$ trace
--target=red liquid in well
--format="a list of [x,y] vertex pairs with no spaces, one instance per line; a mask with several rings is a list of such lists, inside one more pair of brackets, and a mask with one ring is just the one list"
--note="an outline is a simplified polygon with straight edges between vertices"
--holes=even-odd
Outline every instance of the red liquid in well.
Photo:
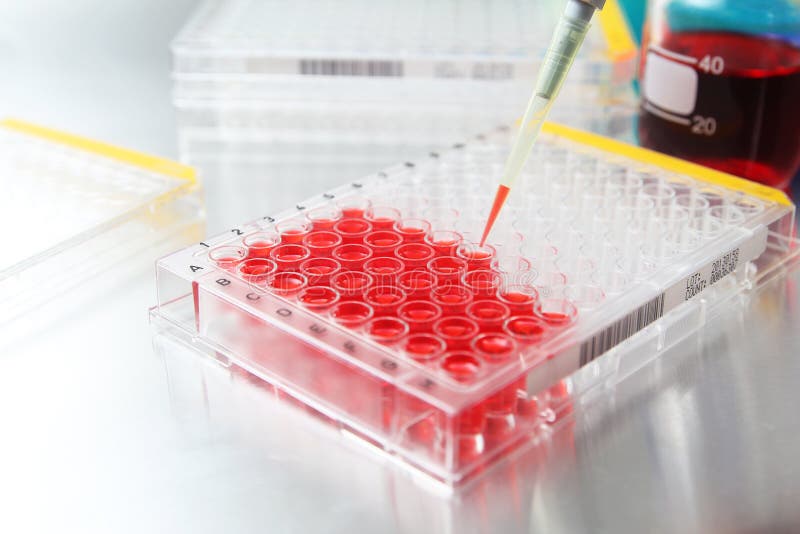
[[297,300],[307,308],[313,311],[321,312],[329,308],[339,301],[339,296],[337,292],[329,287],[319,286],[317,287],[308,287],[302,290],[298,293]]
[[321,257],[308,259],[301,263],[299,269],[302,274],[306,276],[310,285],[327,285],[332,276],[336,274],[342,270],[341,264],[335,260]]
[[417,362],[429,362],[442,355],[446,349],[446,344],[439,338],[435,336],[424,334],[419,334],[408,337],[404,346],[404,351]]
[[408,331],[408,326],[402,321],[393,317],[382,317],[371,320],[366,329],[368,335],[373,339],[382,343],[392,343],[400,340]]
[[330,256],[334,248],[342,244],[342,237],[335,233],[328,231],[317,231],[309,234],[304,238],[303,243],[311,252],[312,255],[325,257]]
[[441,255],[450,255],[454,254],[458,243],[457,241],[438,240],[431,243],[437,253]]
[[436,279],[432,273],[426,271],[416,270],[403,272],[398,278],[398,283],[401,289],[411,298],[426,298],[430,297],[432,289],[436,283]]
[[470,265],[476,265],[483,264],[480,266],[490,266],[486,263],[491,259],[492,255],[490,253],[483,251],[472,251],[464,255],[466,256]]
[[397,305],[405,299],[404,295],[397,290],[386,290],[382,288],[374,288],[367,295],[371,305],[376,304],[382,306]]
[[[493,416],[506,416],[511,415],[516,411],[518,391],[522,388],[516,382],[511,385],[502,389],[497,393],[489,397],[486,402],[486,411],[490,418]],[[509,430],[505,424],[501,428],[491,429],[497,431]]]
[[310,250],[301,245],[289,244],[285,244],[274,248],[271,253],[271,257],[275,262],[280,270],[295,269],[299,267],[300,263],[310,257]]
[[467,271],[467,263],[463,259],[450,256],[442,256],[428,261],[428,268],[436,277],[439,282],[446,282],[457,283]]
[[338,219],[320,218],[312,221],[312,229],[315,231],[327,230],[331,230]]
[[268,274],[277,269],[277,265],[270,260],[260,258],[255,261],[247,261],[242,263],[240,267],[240,272],[244,274],[251,275]]
[[331,309],[331,317],[337,322],[345,326],[353,328],[366,323],[373,315],[373,310],[369,305],[359,302],[340,302]]
[[376,261],[370,260],[366,266],[365,264],[365,270],[374,276],[375,275],[396,275],[402,272],[402,262],[393,258],[380,258]]
[[395,251],[395,256],[403,262],[407,268],[411,269],[425,267],[435,254],[434,250],[429,246],[422,243],[407,243],[398,247]]
[[461,286],[453,285],[442,285],[435,288],[432,293],[432,301],[441,307],[445,315],[463,315],[467,307],[473,300],[473,295],[469,290]]
[[[640,113],[639,138],[643,146],[776,187],[785,188],[800,165],[800,152],[797,148],[800,129],[800,49],[781,40],[722,32],[666,33],[660,45],[663,49],[697,59],[697,63],[680,62],[682,67],[694,69],[697,75],[696,103],[690,114],[678,117],[685,122],[668,120],[657,110],[643,106]],[[660,54],[652,48],[651,53]]]
[[537,304],[535,310],[535,314],[549,324],[556,326],[566,326],[574,321],[578,312],[576,307],[570,302],[557,299],[546,300]]
[[533,287],[527,286],[512,286],[499,291],[498,298],[509,307],[512,313],[518,315],[532,315],[534,312],[534,307],[538,299],[538,293]]
[[364,271],[371,275],[375,280],[376,286],[397,286],[398,277],[403,271],[404,265],[399,259],[390,257],[378,257],[367,260],[364,264]]
[[393,208],[378,206],[370,209],[366,215],[366,219],[372,224],[374,229],[388,230],[392,229],[396,221],[400,219],[400,212]]
[[331,286],[340,293],[341,297],[346,300],[351,299],[362,299],[367,291],[372,287],[374,280],[367,274],[356,271],[343,271],[331,277]]
[[341,211],[333,205],[327,205],[309,211],[306,216],[311,223],[313,231],[331,230],[336,222],[341,219],[342,215]]
[[248,257],[253,258],[268,258],[269,254],[272,249],[274,245],[266,242],[261,241],[257,241],[252,244],[252,246],[248,247]]
[[[474,356],[467,352],[453,352],[445,355],[440,367],[454,380],[466,383],[471,381],[477,376],[481,369],[480,361]],[[480,434],[484,429],[486,422],[485,405],[482,403],[462,411],[455,419],[456,433],[463,435]]]
[[279,273],[271,276],[267,283],[268,287],[277,294],[282,295],[289,295],[295,293],[306,286],[307,282],[304,276],[299,273],[287,272]]
[[465,382],[471,380],[480,371],[480,362],[473,356],[467,353],[456,353],[448,356],[442,364],[442,367],[451,377],[460,382]]
[[433,333],[441,337],[447,344],[449,349],[468,349],[472,338],[478,334],[479,328],[475,322],[461,317],[446,317],[433,324]]
[[334,225],[333,229],[341,236],[344,243],[362,243],[365,236],[372,231],[372,225],[363,219],[346,218],[339,221]]
[[[515,380],[509,385],[501,389],[487,399],[485,404],[487,413],[487,432],[496,436],[510,431],[515,425],[513,415],[516,410],[518,390],[526,384],[524,378],[520,380]],[[474,349],[484,362],[498,363],[510,360],[517,355],[517,344],[510,336],[499,333],[478,335],[472,343]]]
[[426,231],[422,228],[401,226],[398,229],[399,233],[403,236],[406,242],[418,242],[423,240]]
[[403,237],[404,242],[409,243],[415,243],[424,241],[425,237],[430,232],[430,223],[422,219],[405,219],[396,222],[394,226],[395,231]]
[[235,246],[221,246],[213,249],[209,252],[209,258],[220,268],[226,270],[233,270],[240,262],[246,258],[247,252],[244,248]]
[[534,300],[530,295],[521,293],[513,292],[509,292],[507,293],[503,293],[503,297],[510,303],[515,304],[533,304]]
[[491,269],[495,253],[493,247],[486,245],[480,247],[468,244],[459,247],[456,254],[467,262],[467,267],[469,271],[476,270],[487,270]]
[[364,244],[371,247],[375,256],[391,256],[396,248],[402,243],[402,237],[398,234],[394,232],[381,230],[368,233],[363,239]]
[[477,323],[482,331],[498,331],[502,330],[503,325],[510,316],[511,312],[508,306],[493,300],[480,300],[472,303],[466,309],[466,316]]
[[476,298],[490,298],[495,297],[500,286],[502,279],[499,273],[489,270],[473,270],[464,274],[463,279],[463,283],[472,291]]
[[398,316],[406,322],[412,332],[427,332],[431,330],[434,322],[442,317],[442,311],[440,307],[433,303],[427,300],[416,300],[406,302],[399,307],[397,311]]
[[368,246],[357,244],[346,244],[340,246],[333,250],[332,257],[341,263],[345,269],[354,270],[360,270],[363,266],[365,261],[369,259],[372,255],[371,251]]
[[383,217],[376,218],[371,218],[369,219],[375,229],[391,229],[395,221],[394,219]]
[[336,204],[342,212],[343,217],[348,218],[363,218],[370,208],[371,202],[366,198],[359,196],[349,196],[337,201]]
[[425,242],[433,247],[437,254],[441,256],[456,256],[456,250],[463,240],[462,236],[458,232],[437,230],[426,236]]
[[286,221],[278,224],[277,227],[281,240],[281,244],[300,244],[303,240],[311,231],[311,225],[307,222],[297,220],[299,221]]
[[501,361],[511,356],[517,346],[510,337],[502,334],[484,334],[475,339],[474,348],[489,361]]
[[558,324],[563,323],[569,321],[569,316],[566,314],[558,312],[543,312],[539,314],[543,319],[549,323],[553,323]]
[[538,319],[531,317],[513,317],[504,324],[504,330],[515,339],[519,342],[524,343],[534,343],[542,341],[549,330],[546,323]]
[[347,218],[360,218],[364,216],[364,209],[356,207],[350,207],[342,209],[343,216]]
[[405,302],[407,296],[399,289],[394,287],[380,286],[376,286],[367,291],[364,298],[365,302],[374,308],[376,315],[392,315],[396,313],[399,306]]
[[280,244],[280,237],[277,233],[261,232],[257,232],[246,236],[243,241],[244,246],[247,247],[247,258],[269,258],[270,253],[274,247]]
[[303,238],[308,234],[300,230],[289,230],[281,233],[282,241],[283,243],[296,244],[301,243]]

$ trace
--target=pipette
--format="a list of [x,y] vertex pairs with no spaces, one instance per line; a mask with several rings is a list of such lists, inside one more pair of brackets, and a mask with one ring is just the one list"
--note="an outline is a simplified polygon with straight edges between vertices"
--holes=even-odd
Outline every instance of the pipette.
[[539,72],[534,90],[529,102],[513,146],[505,164],[504,170],[481,239],[481,246],[483,246],[512,187],[526,162],[543,124],[589,28],[591,20],[596,10],[601,10],[606,0],[567,0],[567,4],[554,32],[551,42]]

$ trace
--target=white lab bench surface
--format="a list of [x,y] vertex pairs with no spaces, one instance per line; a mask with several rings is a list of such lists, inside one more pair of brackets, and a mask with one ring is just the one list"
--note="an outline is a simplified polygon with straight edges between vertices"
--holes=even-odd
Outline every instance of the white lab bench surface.
[[[269,396],[256,386],[151,330],[146,309],[155,303],[153,258],[141,258],[141,268],[52,321],[46,313],[28,315],[28,321],[42,321],[38,333],[3,347],[0,358],[0,532],[453,532],[697,532],[712,533],[793,532],[800,530],[800,417],[797,412],[800,377],[800,274],[777,280],[740,307],[735,307],[616,388],[541,446],[517,457],[452,496],[418,482],[353,441]],[[168,43],[195,5],[188,0],[124,2],[30,0],[0,4],[0,115],[18,117],[160,155],[176,158],[175,127],[170,97]],[[298,180],[297,200],[315,192]]]

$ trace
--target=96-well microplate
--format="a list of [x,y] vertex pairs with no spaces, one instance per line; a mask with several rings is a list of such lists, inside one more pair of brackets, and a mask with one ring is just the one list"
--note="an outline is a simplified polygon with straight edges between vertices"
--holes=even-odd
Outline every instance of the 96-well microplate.
[[710,287],[734,287],[753,270],[764,269],[780,257],[783,240],[791,231],[794,208],[781,193],[598,137],[549,125],[485,247],[478,244],[491,196],[508,149],[508,131],[500,131],[417,162],[408,162],[308,200],[285,212],[248,223],[165,258],[158,262],[159,305],[155,313],[319,414],[440,480],[453,483],[500,458],[508,449],[526,442],[570,411],[564,378]]

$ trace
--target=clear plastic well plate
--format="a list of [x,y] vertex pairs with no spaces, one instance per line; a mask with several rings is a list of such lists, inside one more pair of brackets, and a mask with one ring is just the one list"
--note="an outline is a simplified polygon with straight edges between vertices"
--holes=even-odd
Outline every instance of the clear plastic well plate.
[[781,192],[708,169],[594,135],[549,124],[485,247],[476,244],[511,140],[505,129],[418,161],[407,162],[310,199],[281,213],[267,215],[166,257],[157,263],[158,301],[154,316],[180,329],[218,355],[262,378],[270,387],[418,469],[448,483],[457,483],[526,442],[570,411],[564,378],[594,361],[650,325],[657,324],[667,339],[697,327],[701,313],[686,313],[701,295],[729,294],[747,286],[755,275],[778,266],[790,254],[794,207]]
[[180,164],[14,120],[0,121],[0,171],[4,190],[0,198],[0,216],[4,222],[2,234],[4,244],[0,259],[0,325],[59,293],[96,275],[102,270],[144,250],[151,250],[154,256],[159,255],[159,245],[182,232],[186,234],[183,243],[194,239],[199,229],[196,225],[202,209],[193,169]]
[[[185,161],[206,162],[216,151],[228,155],[261,141],[309,145],[302,157],[327,157],[335,161],[365,158],[378,147],[389,148],[397,159],[515,120],[527,102],[538,68],[564,4],[558,0],[484,2],[399,0],[366,4],[348,0],[319,0],[312,2],[233,0],[210,0],[203,2],[172,43],[174,100],[179,113],[181,152]],[[636,101],[631,89],[636,63],[636,48],[615,0],[609,0],[589,33],[551,116],[574,126],[607,134],[619,134],[629,128]],[[269,144],[244,151],[251,157],[281,158],[285,151],[283,146],[273,154]],[[335,147],[330,155],[324,146]]]

